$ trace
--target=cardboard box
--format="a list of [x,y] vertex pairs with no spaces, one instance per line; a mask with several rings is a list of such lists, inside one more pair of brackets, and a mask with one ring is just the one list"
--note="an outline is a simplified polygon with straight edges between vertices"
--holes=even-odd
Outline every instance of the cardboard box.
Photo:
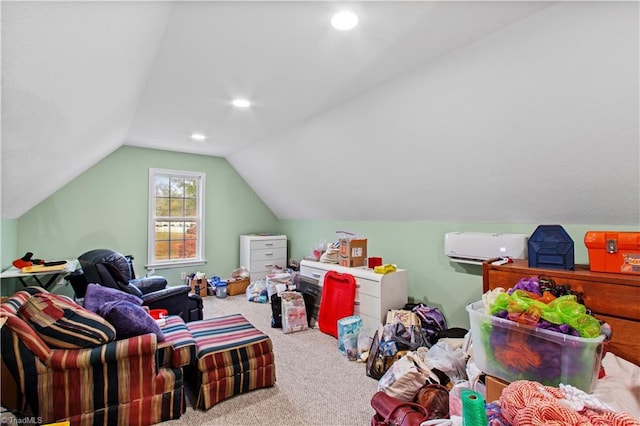
[[365,262],[367,257],[367,239],[356,239],[340,238],[339,265],[347,267],[354,267],[365,266]]
[[208,294],[207,287],[208,289],[208,283],[206,277],[198,279],[192,278],[189,279],[189,284],[191,288],[191,293],[197,294],[205,298]]
[[485,400],[488,402],[493,402],[499,400],[503,390],[509,385],[509,383],[496,377],[490,375],[486,375],[485,378],[486,396]]
[[236,280],[234,281],[230,278],[227,282],[227,295],[232,296],[241,294],[245,294],[247,288],[251,280],[248,278]]
[[589,258],[590,271],[630,274],[640,274],[640,232],[597,231],[590,231],[585,234],[584,242],[588,250]]
[[598,377],[602,357],[604,334],[594,338],[582,338],[534,327],[487,314],[482,301],[467,305],[471,327],[473,358],[478,368],[485,373],[509,382],[520,380],[528,380],[537,381],[545,385],[557,386],[561,383],[574,386],[588,393],[592,392]]

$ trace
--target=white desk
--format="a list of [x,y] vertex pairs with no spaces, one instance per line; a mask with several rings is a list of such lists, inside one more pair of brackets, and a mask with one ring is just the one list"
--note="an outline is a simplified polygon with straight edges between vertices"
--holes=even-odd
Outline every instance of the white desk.
[[[26,273],[22,273],[21,270],[13,266],[4,271],[0,275],[0,279],[17,278],[24,287],[30,286],[25,279],[33,279],[41,287],[47,290],[49,290],[58,283],[59,280],[65,275],[74,271],[78,268],[78,260],[68,260],[63,270]],[[48,278],[43,284],[44,278],[48,275]]]
[[356,293],[354,303],[354,315],[360,316],[363,320],[363,327],[367,327],[373,330],[377,329],[380,324],[385,324],[388,310],[393,309],[402,309],[408,300],[408,274],[406,270],[399,269],[395,272],[386,274],[377,274],[373,270],[362,267],[345,267],[335,264],[325,263],[304,260],[300,261],[300,275],[318,280],[320,287],[324,282],[324,277],[328,271],[351,274],[356,280]]

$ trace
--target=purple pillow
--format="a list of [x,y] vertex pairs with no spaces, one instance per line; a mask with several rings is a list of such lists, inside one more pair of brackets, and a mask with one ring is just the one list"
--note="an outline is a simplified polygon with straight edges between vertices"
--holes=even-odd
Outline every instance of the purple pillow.
[[126,301],[138,305],[142,305],[142,299],[136,296],[117,289],[106,287],[96,284],[89,284],[86,290],[83,304],[84,308],[95,313],[106,303],[116,301]]
[[116,339],[123,339],[149,333],[153,333],[157,335],[159,342],[164,341],[165,337],[162,331],[154,319],[140,305],[126,301],[112,301],[104,304],[99,308],[97,313],[110,323],[116,329]]

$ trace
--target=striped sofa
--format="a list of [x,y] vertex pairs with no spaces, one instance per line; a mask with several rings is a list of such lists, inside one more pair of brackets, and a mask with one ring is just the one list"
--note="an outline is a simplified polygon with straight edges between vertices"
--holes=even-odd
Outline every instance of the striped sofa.
[[4,323],[1,329],[1,345],[2,361],[14,377],[18,391],[16,409],[26,416],[38,418],[41,423],[50,423],[67,419],[73,425],[146,425],[179,418],[185,411],[185,395],[183,383],[183,368],[195,358],[195,342],[181,317],[171,315],[162,329],[166,340],[159,342],[156,334],[150,333],[120,340],[115,340],[98,346],[76,349],[58,349],[50,347],[29,323],[25,322],[17,312],[35,294],[47,292],[39,287],[28,287],[17,292],[0,305],[0,317]]

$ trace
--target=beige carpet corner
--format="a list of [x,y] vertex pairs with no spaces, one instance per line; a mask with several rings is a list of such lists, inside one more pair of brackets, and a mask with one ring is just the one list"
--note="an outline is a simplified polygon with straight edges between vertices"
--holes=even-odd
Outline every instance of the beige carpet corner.
[[204,298],[204,319],[234,313],[241,313],[258,329],[270,336],[273,343],[276,367],[276,383],[274,387],[256,390],[236,396],[221,402],[206,411],[194,410],[190,400],[186,412],[177,420],[161,423],[165,425],[179,424],[200,425],[271,425],[276,426],[311,425],[364,426],[368,425],[374,412],[370,405],[370,400],[377,387],[377,381],[365,375],[365,364],[350,361],[338,351],[336,339],[315,329],[288,334],[284,334],[281,329],[271,328],[271,305],[248,302],[243,294],[220,299],[213,297]]

